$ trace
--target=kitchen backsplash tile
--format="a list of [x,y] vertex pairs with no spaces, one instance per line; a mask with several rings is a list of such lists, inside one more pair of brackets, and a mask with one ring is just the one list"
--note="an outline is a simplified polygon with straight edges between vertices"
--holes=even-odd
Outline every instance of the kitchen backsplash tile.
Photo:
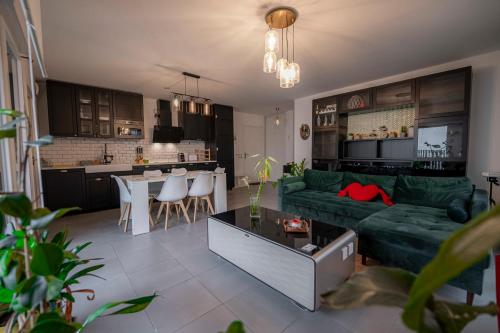
[[164,160],[171,159],[176,153],[181,152],[186,154],[193,153],[197,149],[205,149],[205,143],[198,141],[183,141],[177,144],[166,144],[152,143],[147,140],[131,140],[109,139],[77,138],[54,138],[53,144],[41,147],[40,152],[42,158],[51,165],[57,164],[72,165],[76,165],[82,160],[101,160],[104,152],[104,144],[107,143],[108,154],[113,155],[113,163],[121,164],[132,163],[136,157],[136,146],[143,146],[143,157],[150,160]]

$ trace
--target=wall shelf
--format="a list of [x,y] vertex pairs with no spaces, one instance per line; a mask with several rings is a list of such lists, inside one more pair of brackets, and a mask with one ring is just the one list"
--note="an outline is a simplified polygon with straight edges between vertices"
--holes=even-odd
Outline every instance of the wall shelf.
[[415,138],[413,137],[399,137],[397,138],[378,138],[360,139],[348,140],[344,140],[344,142],[355,142],[372,141],[384,141],[403,140],[412,140]]

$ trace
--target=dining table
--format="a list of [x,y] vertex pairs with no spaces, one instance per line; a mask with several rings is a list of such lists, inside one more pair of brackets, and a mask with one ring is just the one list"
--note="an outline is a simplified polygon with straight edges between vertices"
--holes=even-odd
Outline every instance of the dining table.
[[[131,194],[131,199],[132,203],[131,207],[132,236],[138,235],[150,232],[150,213],[149,200],[150,188],[156,184],[165,182],[172,173],[164,173],[160,176],[129,175],[121,176],[128,188]],[[214,179],[214,207],[215,213],[219,213],[227,211],[227,198],[226,173],[220,173],[212,172]],[[186,178],[193,181],[200,172],[208,172],[203,170],[187,171]],[[121,206],[122,213],[125,206],[122,201]]]

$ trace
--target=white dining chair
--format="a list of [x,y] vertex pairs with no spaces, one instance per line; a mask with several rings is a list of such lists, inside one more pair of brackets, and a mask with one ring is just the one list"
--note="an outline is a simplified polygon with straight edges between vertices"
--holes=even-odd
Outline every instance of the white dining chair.
[[[111,174],[111,178],[115,179],[119,188],[120,201],[124,204],[124,206],[119,218],[118,225],[121,225],[122,222],[125,221],[124,232],[126,232],[128,227],[128,222],[130,219],[131,212],[132,198],[130,192],[125,184],[121,178]],[[149,214],[149,222],[152,227],[154,225],[151,217]]]
[[185,174],[187,173],[187,169],[185,168],[172,168],[171,170],[171,174],[177,175],[181,174]]
[[215,168],[214,173],[219,174],[221,174],[225,172],[225,168],[221,167],[216,167],[216,170]]
[[162,188],[156,199],[161,202],[160,208],[158,212],[157,218],[158,220],[160,216],[162,211],[163,206],[166,205],[165,220],[165,231],[168,227],[168,220],[171,204],[178,205],[182,210],[185,218],[188,223],[191,223],[185,206],[183,200],[187,196],[188,192],[188,188],[186,176],[186,173],[183,174],[172,174],[168,176],[166,180],[163,184]]
[[210,195],[213,191],[214,188],[213,173],[209,171],[200,171],[194,180],[189,190],[188,194],[189,200],[188,198],[187,209],[189,209],[191,203],[194,198],[194,216],[193,221],[196,222],[196,216],[198,205],[198,200],[205,200],[207,204],[208,209],[214,215],[214,210],[211,202]]
[[[163,183],[159,182],[148,183],[149,208],[150,212],[155,198],[159,193],[161,190],[162,184]],[[143,177],[148,178],[161,177],[163,174],[161,170],[145,170],[143,173]]]

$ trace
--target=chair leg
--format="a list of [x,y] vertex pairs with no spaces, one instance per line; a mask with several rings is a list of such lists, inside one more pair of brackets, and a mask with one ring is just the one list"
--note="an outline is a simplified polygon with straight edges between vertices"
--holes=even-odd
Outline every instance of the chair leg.
[[198,197],[195,197],[194,213],[193,222],[196,222],[196,216],[198,205]]
[[207,208],[208,206],[207,210],[208,210],[213,214],[215,214],[214,209],[211,202],[210,196],[207,196],[203,199],[205,199],[207,203]]
[[188,200],[186,207],[186,210],[189,210],[192,200],[192,197],[189,197]]
[[154,222],[152,216],[151,218],[151,214],[148,214],[149,219],[149,223],[151,227],[154,227]]
[[182,209],[183,213],[185,218],[188,223],[191,223],[191,221],[188,215],[187,210],[183,202],[184,201],[179,201],[180,208]]
[[166,204],[165,225],[165,230],[167,230],[168,226],[168,220],[170,209],[170,202],[167,202]]
[[130,218],[131,212],[131,204],[129,204],[128,208],[128,212],[126,221],[125,222],[124,232],[127,232],[128,224]]
[[177,203],[175,206],[177,217],[178,220],[179,218],[179,206]]
[[129,203],[125,203],[124,206],[124,208],[120,215],[120,217],[118,222],[118,226],[120,226],[127,212],[128,207]]
[[473,305],[474,297],[474,293],[467,291],[466,300],[466,304],[469,305]]
[[165,203],[163,202],[161,202],[157,215],[156,220],[160,220],[159,219]]
[[366,255],[362,255],[362,265],[365,265],[366,267],[367,263],[367,259]]

